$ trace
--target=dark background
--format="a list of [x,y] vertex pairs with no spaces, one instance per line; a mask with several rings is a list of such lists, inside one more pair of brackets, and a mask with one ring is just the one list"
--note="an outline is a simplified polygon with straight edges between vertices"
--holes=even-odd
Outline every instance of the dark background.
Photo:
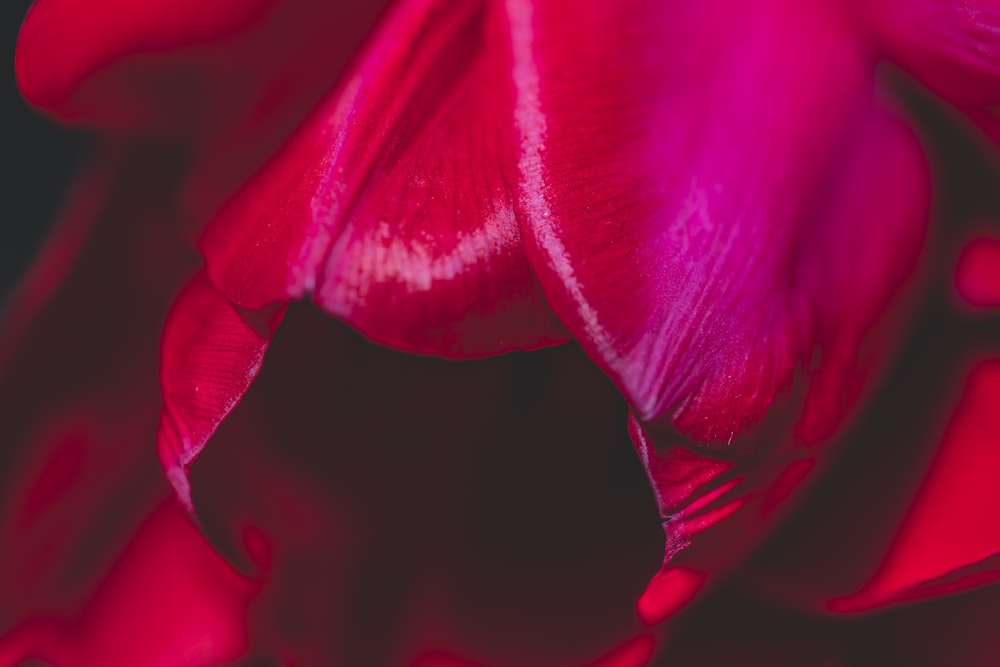
[[17,279],[28,267],[48,229],[55,219],[84,149],[86,141],[82,134],[57,125],[29,106],[18,93],[14,71],[14,55],[18,29],[31,3],[27,0],[6,0],[0,4],[0,24],[2,28],[2,62],[0,88],[0,111],[3,130],[0,136],[0,191],[2,195],[2,212],[0,216],[0,311]]

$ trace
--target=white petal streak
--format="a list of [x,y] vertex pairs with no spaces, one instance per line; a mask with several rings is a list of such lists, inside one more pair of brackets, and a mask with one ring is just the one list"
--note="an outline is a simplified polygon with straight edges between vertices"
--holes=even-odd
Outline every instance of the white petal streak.
[[569,256],[556,228],[546,194],[545,171],[542,158],[547,134],[547,120],[541,108],[539,75],[534,55],[534,20],[532,0],[506,0],[506,9],[509,22],[513,60],[513,78],[516,94],[514,110],[514,120],[521,137],[521,148],[518,161],[521,207],[532,218],[531,223],[539,250],[546,254],[549,262],[575,305],[587,336],[605,362],[617,371],[622,371],[622,363],[607,332],[600,323],[597,312],[588,301],[576,276]]

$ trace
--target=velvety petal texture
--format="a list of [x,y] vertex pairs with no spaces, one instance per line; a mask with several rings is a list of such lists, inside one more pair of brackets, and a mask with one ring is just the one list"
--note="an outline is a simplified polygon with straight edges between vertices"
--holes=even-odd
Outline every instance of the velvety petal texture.
[[[885,174],[901,201],[890,222],[868,217],[862,200],[850,219],[830,211],[840,205],[840,170],[853,164],[859,133],[881,137],[871,106],[871,62],[836,6],[787,2],[686,4],[639,1],[585,5],[509,0],[519,153],[519,213],[533,266],[559,317],[624,391],[642,420],[666,419],[694,441],[724,443],[761,417],[777,393],[788,387],[795,368],[811,359],[817,344],[839,346],[828,336],[864,330],[900,277],[898,269],[911,266],[920,235],[927,190],[918,157],[902,146],[904,172]],[[837,292],[857,266],[874,273],[875,283],[843,300]],[[879,233],[860,251],[848,229],[871,230],[875,222]],[[891,255],[899,258],[893,272],[865,262]],[[588,44],[585,52],[567,45]]]
[[285,148],[224,208],[200,242],[211,278],[235,303],[251,308],[312,294],[317,303],[375,340],[402,349],[453,356],[473,356],[550,344],[566,338],[559,323],[550,315],[523,255],[512,204],[509,107],[505,38],[495,4],[471,0],[426,0],[398,4],[376,31],[338,86]]

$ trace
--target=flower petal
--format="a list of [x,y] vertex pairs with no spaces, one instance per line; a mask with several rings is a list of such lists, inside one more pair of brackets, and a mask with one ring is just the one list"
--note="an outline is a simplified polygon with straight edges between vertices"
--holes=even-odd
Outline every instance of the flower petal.
[[[226,542],[238,545],[238,526],[249,517],[273,544],[271,573],[260,599],[272,624],[259,635],[280,640],[278,656],[297,664],[408,665],[433,648],[487,666],[580,666],[642,630],[632,609],[646,577],[655,570],[663,537],[638,463],[621,428],[626,409],[615,389],[574,345],[460,363],[400,353],[372,344],[308,304],[292,304],[270,349],[262,373],[191,468],[198,517],[212,536],[217,525],[233,535]],[[307,492],[305,503],[288,504],[295,493]]]
[[93,667],[112,664],[138,664],[161,667],[214,665],[235,660],[245,652],[247,643],[246,624],[247,608],[259,586],[236,573],[211,547],[170,499],[153,511],[75,619],[33,618],[0,640],[0,663],[20,664],[19,659],[40,658],[59,664]]
[[1000,239],[992,236],[980,236],[966,243],[959,258],[955,276],[956,288],[963,299],[968,303],[979,308],[1000,308]]
[[965,0],[961,2],[946,0],[879,0],[866,4],[864,8],[892,57],[931,88],[963,106],[970,104],[997,104],[1000,100],[1000,7],[994,0]]
[[491,5],[473,0],[423,0],[400,4],[379,29],[341,83],[278,156],[231,201],[207,230],[200,244],[212,279],[234,301],[250,309],[312,293],[317,303],[379,342],[412,351],[467,357],[564,341],[565,335],[548,310],[523,255],[506,170],[510,147],[509,99],[504,37]]
[[202,140],[214,144],[213,156],[203,169],[206,181],[216,176],[212,168],[234,169],[218,158],[225,148],[227,158],[239,164],[248,154],[254,156],[253,166],[273,151],[331,84],[384,4],[381,0],[348,0],[332,3],[321,0],[225,0],[215,3],[161,0],[139,3],[74,0],[39,0],[29,13],[19,35],[15,67],[21,90],[30,101],[65,121],[95,126],[115,132],[155,132],[186,140]]
[[[900,603],[963,591],[1000,578],[1000,544],[994,531],[982,529],[999,520],[1000,500],[991,479],[997,467],[995,445],[1000,427],[994,408],[1000,387],[1000,361],[995,355],[970,362],[953,339],[939,351],[918,347],[914,353],[924,367],[917,375],[908,370],[876,405],[857,438],[862,444],[907,442],[905,458],[894,447],[866,447],[855,450],[826,480],[820,492],[750,567],[746,581],[758,592],[813,611],[841,614],[883,608]],[[905,390],[915,385],[938,387],[938,391],[918,397]],[[935,323],[940,323],[940,313],[933,313]],[[940,361],[926,363],[930,357],[940,357]]]
[[156,0],[140,3],[118,0],[98,3],[86,0],[37,0],[31,7],[20,30],[15,65],[21,90],[30,102],[43,108],[60,108],[85,80],[127,56],[143,52],[162,51],[218,39],[245,28],[262,14],[273,0],[226,0],[205,4],[194,0]]
[[203,273],[199,272],[185,288],[175,302],[164,329],[161,353],[160,377],[164,405],[157,435],[158,453],[167,475],[181,502],[189,511],[193,510],[186,468],[198,454],[222,421],[236,405],[259,372],[265,351],[284,313],[284,304],[251,312],[233,305],[215,288]]
[[[901,276],[877,266],[894,256],[893,268],[911,267],[921,226],[920,218],[901,220],[865,243],[865,267],[879,282],[850,294],[860,305],[834,292],[858,262],[857,238],[871,228],[861,198],[853,220],[826,214],[838,202],[843,172],[865,168],[852,160],[863,135],[883,133],[866,125],[871,66],[834,7],[779,2],[690,4],[643,1],[586,5],[509,0],[517,98],[515,116],[520,136],[520,214],[531,262],[558,316],[624,390],[642,420],[667,419],[693,440],[723,442],[760,418],[778,391],[788,386],[793,370],[837,329],[821,331],[840,317],[853,321],[845,329],[863,329]],[[888,138],[889,151],[905,151],[903,174],[887,174],[908,211],[924,207],[927,188],[914,173],[911,154]]]
[[[871,328],[902,279],[909,272],[923,232],[927,184],[924,163],[911,132],[893,118],[875,109],[859,131],[852,155],[841,163],[840,181],[828,196],[826,209],[816,216],[812,242],[829,251],[798,271],[796,288],[814,290],[820,300],[812,305],[814,334],[827,356],[823,364],[802,374],[799,382],[771,408],[766,419],[744,435],[722,444],[698,446],[683,434],[658,422],[633,421],[629,428],[658,500],[667,539],[663,567],[640,602],[640,614],[650,622],[659,622],[680,610],[715,576],[726,571],[764,537],[816,465],[817,450],[804,446],[829,437],[861,395],[867,377],[884,365],[887,355],[876,345],[884,331]],[[871,230],[862,248],[847,248],[863,229]],[[863,358],[859,352],[864,345],[873,346]]]
[[1000,524],[1000,495],[993,480],[1000,463],[996,443],[1000,441],[1000,417],[995,410],[1000,397],[1000,359],[991,359],[982,362],[971,371],[959,402],[924,479],[907,504],[908,508],[874,577],[856,595],[831,601],[831,608],[842,611],[879,606],[899,599],[919,597],[971,587],[1000,577],[1000,536],[994,531],[983,528]]

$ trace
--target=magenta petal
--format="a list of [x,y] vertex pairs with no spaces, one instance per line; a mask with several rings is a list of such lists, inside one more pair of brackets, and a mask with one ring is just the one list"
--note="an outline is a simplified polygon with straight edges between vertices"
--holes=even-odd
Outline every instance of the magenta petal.
[[506,168],[511,162],[510,99],[504,33],[487,3],[457,0],[403,2],[382,23],[340,84],[279,154],[225,208],[207,230],[201,243],[211,277],[234,302],[252,308],[312,293],[319,306],[344,319],[375,340],[406,350],[458,356],[479,355],[558,342],[566,336],[549,312],[523,254]]
[[[865,69],[834,20],[778,3],[749,6],[733,2],[684,6],[647,1],[572,6],[557,1],[540,5],[514,0],[510,4],[517,99],[516,122],[521,135],[520,180],[523,219],[531,260],[554,308],[573,333],[619,383],[643,420],[667,416],[698,440],[726,440],[748,420],[758,419],[788,377],[809,344],[806,322],[796,281],[797,263],[811,241],[802,228],[819,185],[828,177],[838,145],[848,138],[865,93]],[[601,57],[583,57],[573,44]]]
[[[922,156],[911,132],[892,117],[873,109],[866,121],[857,128],[851,152],[839,162],[839,180],[829,188],[814,219],[809,244],[802,245],[803,264],[795,268],[790,294],[809,314],[809,334],[824,352],[819,366],[805,368],[809,386],[794,387],[781,410],[773,410],[753,432],[726,442],[701,446],[657,421],[641,423],[634,419],[629,429],[653,487],[664,523],[666,549],[663,568],[639,603],[639,614],[649,623],[662,621],[688,604],[711,578],[728,570],[767,534],[816,465],[814,449],[803,446],[828,437],[861,395],[867,376],[886,359],[878,345],[883,329],[873,327],[911,268],[922,238],[927,201],[927,176]],[[867,345],[867,356],[859,353]],[[779,302],[774,308],[789,307]]]
[[[872,65],[835,6],[783,2],[688,4],[641,1],[587,4],[509,1],[516,91],[515,119],[520,134],[519,177],[521,218],[532,264],[557,315],[624,390],[642,421],[665,418],[694,440],[723,442],[762,416],[777,392],[789,385],[793,371],[822,341],[838,356],[841,343],[822,328],[847,318],[846,336],[856,336],[912,263],[923,220],[907,214],[926,205],[925,174],[909,136],[901,153],[891,130],[884,144],[906,169],[887,176],[901,212],[888,228],[853,198],[852,218],[840,217],[841,178],[859,167],[854,154],[868,135],[880,142],[885,130],[868,125]],[[854,303],[834,291],[847,283],[855,264],[879,282],[851,292]],[[852,195],[879,197],[877,184]]]
[[186,287],[175,302],[164,329],[161,351],[160,381],[164,404],[157,436],[158,453],[162,464],[183,505],[190,511],[192,506],[186,468],[198,454],[222,421],[236,405],[260,370],[264,354],[285,309],[284,305],[251,311],[234,306],[210,282],[203,273],[199,273]]

